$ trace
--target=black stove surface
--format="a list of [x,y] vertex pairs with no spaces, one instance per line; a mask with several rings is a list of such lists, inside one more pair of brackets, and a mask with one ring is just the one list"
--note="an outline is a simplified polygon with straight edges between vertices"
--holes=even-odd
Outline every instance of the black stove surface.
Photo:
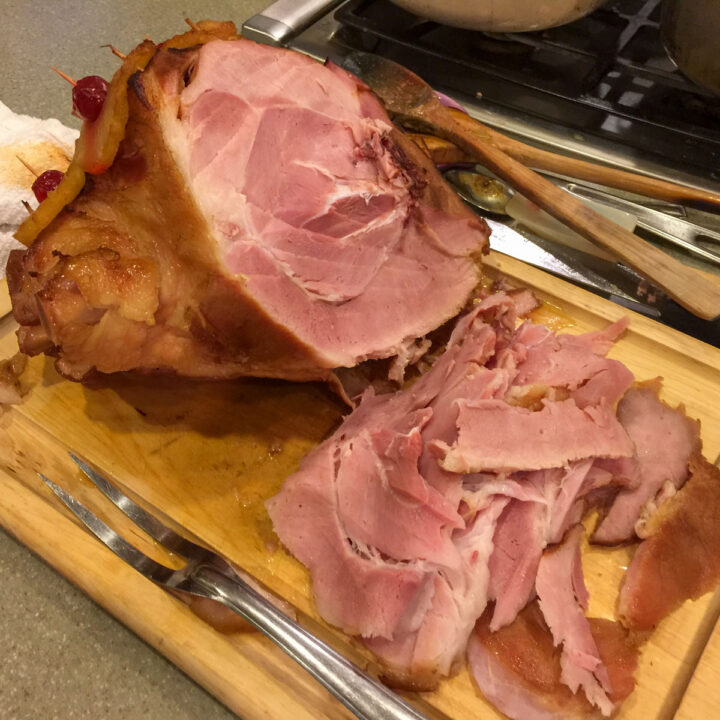
[[720,179],[720,100],[683,77],[666,55],[659,33],[660,0],[613,0],[591,14],[568,25],[533,33],[493,34],[447,27],[412,15],[386,0],[351,0],[340,7],[334,16],[342,26],[336,38],[349,45],[381,54],[405,64],[434,85],[474,97],[583,132],[603,137],[649,154],[665,165],[684,167],[700,177],[713,181]]

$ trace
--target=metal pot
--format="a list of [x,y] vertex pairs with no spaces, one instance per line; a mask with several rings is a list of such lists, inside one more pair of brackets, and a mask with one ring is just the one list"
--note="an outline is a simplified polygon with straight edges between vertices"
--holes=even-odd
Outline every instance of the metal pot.
[[699,85],[716,92],[720,92],[720,53],[718,49],[718,39],[720,35],[720,0],[663,0],[661,23],[661,34],[668,54],[685,76]]
[[398,5],[415,14],[444,24],[467,29],[494,32],[511,32],[534,31],[569,23],[591,12],[607,0],[392,0]]

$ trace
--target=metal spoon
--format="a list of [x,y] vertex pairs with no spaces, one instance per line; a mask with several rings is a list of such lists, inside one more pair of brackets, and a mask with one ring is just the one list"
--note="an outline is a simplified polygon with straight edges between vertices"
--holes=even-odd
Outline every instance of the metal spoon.
[[[481,165],[471,169],[450,169],[444,175],[466,201],[493,214],[509,216],[538,236],[613,263],[617,261],[617,257],[592,243],[538,207],[519,193],[514,192],[509,186],[502,181],[487,175]],[[581,198],[592,210],[632,233],[635,228],[638,219],[632,214],[593,198]]]
[[512,197],[512,192],[506,184],[479,172],[453,168],[444,173],[445,177],[466,201],[488,212],[498,215],[508,216],[507,205]]

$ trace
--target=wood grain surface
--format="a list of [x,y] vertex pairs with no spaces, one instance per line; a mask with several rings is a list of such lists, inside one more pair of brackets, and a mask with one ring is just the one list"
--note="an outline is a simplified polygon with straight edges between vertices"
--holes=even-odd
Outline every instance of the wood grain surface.
[[[547,151],[509,137],[483,124],[459,110],[448,108],[455,120],[477,136],[479,140],[490,143],[525,165],[534,169],[555,173],[675,203],[687,203],[710,209],[720,209],[720,194],[701,189],[662,180]],[[468,155],[447,141],[429,136],[415,136],[415,140],[426,147],[436,162],[477,162],[481,158]]]
[[0,279],[0,320],[11,312],[11,303],[6,279],[4,277]]
[[[226,556],[294,605],[303,624],[357,662],[373,667],[371,657],[354,641],[329,627],[315,614],[307,571],[278,545],[263,505],[295,468],[302,457],[337,425],[345,409],[323,386],[252,380],[210,383],[159,378],[115,377],[89,387],[58,378],[49,359],[33,358],[23,380],[32,386],[23,403],[0,416],[0,523],[244,718],[345,718],[340,705],[267,641],[253,633],[224,637],[208,627],[179,602],[125,566],[76,524],[35,475],[40,469],[149,552],[157,554],[158,549],[125,521],[76,470],[65,454],[70,447],[101,468],[139,502]],[[638,686],[618,717],[641,720],[673,718],[678,708],[689,717],[711,717],[700,710],[720,704],[720,682],[704,679],[706,655],[716,666],[720,643],[707,645],[720,610],[720,591],[683,606],[665,620],[644,647],[637,676]],[[690,416],[701,418],[705,456],[714,459],[720,450],[720,351],[632,313],[631,327],[612,352],[642,379],[663,375],[665,400],[684,403]],[[519,262],[493,253],[487,260],[488,273],[501,273],[520,284],[532,285],[545,303],[535,320],[572,333],[601,328],[627,311]],[[593,615],[614,617],[616,595],[633,549],[584,548],[584,564]],[[434,718],[498,718],[464,670],[431,693],[407,697]],[[16,350],[11,318],[0,321],[0,359]],[[704,705],[687,707],[697,686]]]

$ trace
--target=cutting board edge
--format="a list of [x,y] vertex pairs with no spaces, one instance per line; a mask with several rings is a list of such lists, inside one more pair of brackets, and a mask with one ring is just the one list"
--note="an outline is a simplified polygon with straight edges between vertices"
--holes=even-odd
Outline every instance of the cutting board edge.
[[[257,686],[250,683],[249,678],[253,676],[265,678],[255,661],[242,652],[242,643],[248,639],[259,640],[258,633],[239,634],[234,642],[214,630],[191,612],[183,603],[138,574],[66,515],[0,467],[0,523],[6,531],[48,563],[53,569],[199,684],[232,711],[246,720],[265,720],[279,710],[285,713],[290,709],[297,713],[295,717],[310,720],[322,717],[330,719],[353,717],[318,685],[317,690],[327,696],[323,704],[332,706],[332,714],[318,715],[316,707],[309,715],[303,703],[294,700],[292,692],[283,689],[278,677],[266,687],[273,692],[257,693]],[[18,498],[35,517],[62,530],[63,537],[70,537],[78,552],[65,556],[51,543],[44,542],[44,533],[37,533],[37,526],[24,528],[16,509],[9,507],[8,498]],[[288,657],[271,658],[284,664],[280,673],[286,685],[292,685],[291,678],[303,672]],[[96,567],[111,568],[114,580],[108,582],[100,572],[92,572],[91,563]],[[137,595],[134,603],[128,592],[119,597],[114,592],[120,587],[131,588]],[[170,622],[180,622],[185,631],[180,641],[176,637],[177,627],[169,628]],[[86,566],[73,566],[73,558],[87,560]],[[269,646],[265,648],[271,656],[282,652]],[[202,645],[215,644],[212,654]],[[251,657],[257,659],[257,647]],[[231,685],[236,694],[228,690]]]

